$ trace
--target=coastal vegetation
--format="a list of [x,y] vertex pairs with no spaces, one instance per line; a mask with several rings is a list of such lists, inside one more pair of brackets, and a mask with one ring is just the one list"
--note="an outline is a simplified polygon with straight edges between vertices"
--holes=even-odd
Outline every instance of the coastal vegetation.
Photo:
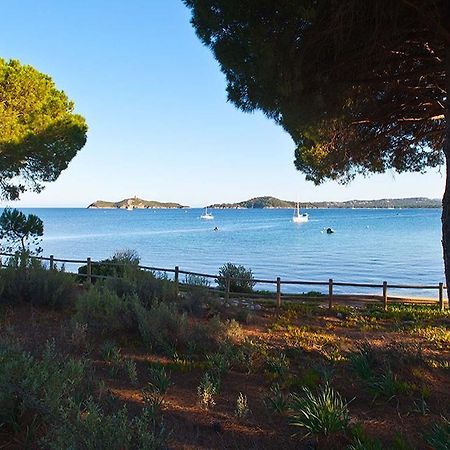
[[[299,202],[300,208],[440,208],[442,204],[441,200],[421,197],[417,198],[385,199],[373,200],[353,200],[341,202],[324,201],[322,202]],[[281,209],[285,208],[292,209],[296,207],[296,202],[292,201],[281,200],[274,197],[257,197],[245,201],[234,203],[219,203],[210,205],[209,208],[220,209],[264,208],[273,209]]]
[[135,197],[114,202],[98,200],[88,206],[88,208],[101,208],[112,209],[116,208],[123,209],[131,208],[136,209],[154,209],[154,208],[158,209],[162,208],[166,209],[177,208],[183,208],[187,207],[178,203],[170,202],[161,202],[150,200],[145,200]]
[[[387,312],[379,305],[347,307],[337,305],[331,311],[309,298],[294,302],[285,301],[279,309],[257,296],[251,303],[222,297],[194,278],[178,293],[175,283],[166,277],[138,268],[139,256],[133,251],[120,251],[107,260],[124,267],[91,284],[76,278],[80,276],[30,261],[23,265],[12,257],[0,272],[0,442],[4,448],[106,448],[117,449],[213,448],[360,449],[445,449],[449,439],[449,367],[450,349],[449,310],[441,311],[435,306],[392,305]],[[224,265],[223,274],[229,267],[252,280],[249,269]]]

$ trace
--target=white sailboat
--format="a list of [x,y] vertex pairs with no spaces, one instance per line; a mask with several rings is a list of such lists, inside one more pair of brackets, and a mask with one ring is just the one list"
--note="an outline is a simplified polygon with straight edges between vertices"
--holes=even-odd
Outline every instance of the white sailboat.
[[208,209],[209,208],[205,207],[205,211],[204,212],[200,217],[201,219],[206,220],[210,220],[214,219],[214,216],[210,213],[208,213]]
[[299,202],[297,202],[296,207],[296,208],[294,211],[293,219],[292,219],[294,223],[303,223],[308,222],[309,217],[307,213],[300,213]]

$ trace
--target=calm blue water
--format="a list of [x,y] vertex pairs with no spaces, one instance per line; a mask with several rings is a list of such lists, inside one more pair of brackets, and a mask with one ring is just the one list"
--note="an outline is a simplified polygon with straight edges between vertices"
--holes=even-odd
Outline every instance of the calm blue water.
[[[440,221],[441,210],[435,209],[411,209],[397,210],[343,209],[309,210],[310,220],[305,224],[292,224],[292,210],[214,210],[215,221],[203,221],[199,219],[202,210],[141,210],[25,209],[27,213],[33,212],[44,220],[45,236],[43,241],[44,255],[53,254],[57,257],[83,259],[89,256],[95,259],[105,258],[118,249],[136,249],[140,255],[142,264],[163,267],[179,266],[183,269],[215,274],[223,263],[232,262],[251,267],[256,277],[275,279],[278,275],[283,279],[323,280],[380,283],[385,279],[392,283],[419,284],[436,284],[443,280]],[[332,227],[337,233],[330,235],[322,232],[324,227]],[[375,292],[358,288],[358,292]],[[212,231],[215,226],[219,228],[218,232]]]

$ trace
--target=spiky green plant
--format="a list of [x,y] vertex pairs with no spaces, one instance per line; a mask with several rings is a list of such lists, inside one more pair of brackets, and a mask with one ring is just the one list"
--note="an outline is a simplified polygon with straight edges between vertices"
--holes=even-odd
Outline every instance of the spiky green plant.
[[434,425],[430,433],[428,433],[425,437],[426,442],[435,450],[450,450],[450,420],[445,417],[443,423]]
[[283,413],[288,410],[289,406],[289,396],[283,393],[278,382],[271,387],[269,392],[264,398],[264,403],[267,408],[271,411],[277,413]]
[[168,374],[163,366],[156,366],[150,368],[149,372],[150,380],[149,385],[153,391],[160,393],[162,395],[166,394],[167,390],[171,385],[170,374]]
[[303,388],[303,395],[292,394],[290,418],[290,425],[297,427],[305,428],[308,432],[307,434],[327,435],[334,432],[345,431],[349,423],[349,418],[348,403],[344,401],[340,394],[336,391],[327,383],[316,392],[311,391],[307,388]]

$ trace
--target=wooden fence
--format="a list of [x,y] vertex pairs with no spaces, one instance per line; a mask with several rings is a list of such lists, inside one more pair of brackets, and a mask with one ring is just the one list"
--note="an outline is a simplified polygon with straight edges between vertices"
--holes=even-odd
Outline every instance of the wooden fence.
[[[444,310],[446,301],[444,295],[446,287],[442,282],[435,285],[413,285],[391,284],[384,280],[381,284],[365,283],[335,282],[331,277],[328,281],[282,280],[279,276],[275,280],[254,278],[253,283],[272,285],[275,289],[273,293],[240,293],[231,291],[231,282],[236,281],[249,281],[245,278],[233,278],[197,272],[182,270],[177,266],[173,268],[164,268],[138,265],[138,269],[168,274],[172,274],[177,293],[179,292],[181,287],[189,286],[189,283],[180,283],[180,275],[198,277],[207,280],[211,279],[215,281],[220,280],[225,281],[225,290],[220,290],[216,288],[210,288],[220,294],[224,295],[224,300],[229,301],[231,295],[241,297],[268,297],[274,299],[277,307],[281,306],[282,298],[291,299],[304,297],[306,295],[282,294],[282,285],[314,286],[327,287],[328,293],[327,297],[329,309],[332,309],[335,297],[334,287],[349,287],[379,289],[384,310],[388,310],[388,288],[395,289],[402,289],[435,291],[437,295],[436,302],[441,310]],[[94,261],[89,257],[85,259],[69,259],[55,258],[53,254],[48,257],[31,256],[32,259],[48,262],[50,271],[55,269],[57,263],[86,265],[86,274],[76,274],[85,278],[90,284],[93,279],[99,279],[118,278],[114,276],[94,275],[92,268],[96,265],[123,267],[127,264],[99,261]],[[14,254],[0,253],[0,267],[6,267],[2,262],[2,257],[14,257]],[[412,298],[410,303],[415,303]]]

